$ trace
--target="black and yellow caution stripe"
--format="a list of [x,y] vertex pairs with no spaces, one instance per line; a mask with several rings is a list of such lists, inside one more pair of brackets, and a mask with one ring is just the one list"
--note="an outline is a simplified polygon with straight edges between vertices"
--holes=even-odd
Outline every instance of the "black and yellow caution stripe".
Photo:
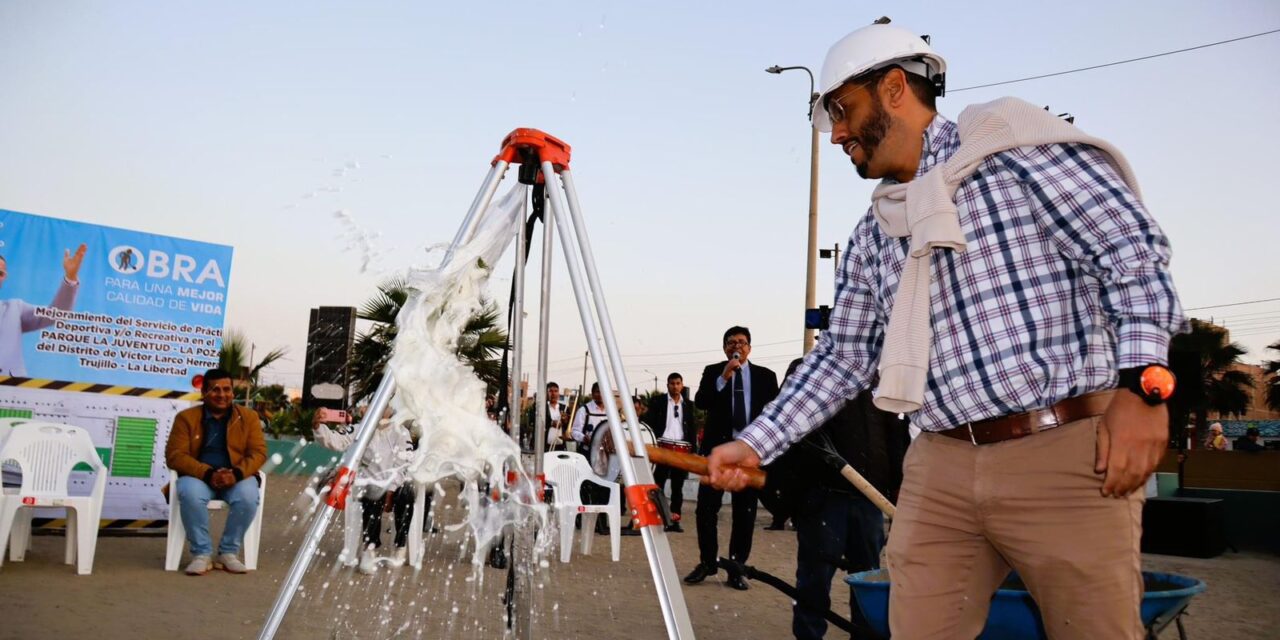
[[[139,519],[100,519],[99,524],[100,530],[128,531],[132,530],[165,529],[169,520]],[[32,518],[32,524],[33,532],[51,532],[57,530],[62,530],[66,528],[66,518]]]
[[160,399],[171,399],[196,401],[200,399],[200,394],[197,390],[184,391],[92,383],[30,378],[11,376],[0,376],[0,387],[9,387],[91,393]]

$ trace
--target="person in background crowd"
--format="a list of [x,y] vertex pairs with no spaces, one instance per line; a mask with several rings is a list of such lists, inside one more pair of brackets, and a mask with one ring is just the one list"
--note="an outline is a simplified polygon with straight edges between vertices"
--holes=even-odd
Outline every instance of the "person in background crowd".
[[[363,574],[374,574],[380,561],[378,551],[382,545],[382,518],[386,504],[390,502],[395,524],[393,541],[395,548],[389,559],[393,566],[403,566],[407,559],[407,543],[415,499],[415,492],[407,471],[413,455],[413,438],[405,425],[393,421],[391,409],[387,409],[377,426],[361,460],[355,479],[353,495],[359,499],[362,511],[363,534],[358,569]],[[323,409],[316,412],[313,429],[316,442],[329,449],[341,452],[346,451],[354,442],[355,434],[343,424],[336,431],[325,425],[330,416]]]
[[1229,449],[1228,441],[1225,437],[1223,431],[1223,427],[1221,423],[1215,422],[1209,426],[1210,434],[1205,444],[1205,449],[1212,450],[1225,451]]
[[1261,442],[1260,431],[1257,427],[1248,427],[1244,436],[1237,439],[1234,443],[1233,449],[1237,451],[1256,452],[1264,451],[1265,447]]
[[[694,405],[684,394],[685,387],[681,374],[674,372],[667,376],[667,393],[651,398],[646,414],[659,446],[687,452],[693,452],[696,428],[693,415]],[[688,476],[688,472],[658,464],[654,472],[655,482],[661,491],[669,480],[670,507],[674,522],[666,527],[667,532],[683,532],[680,522],[683,502],[683,486]]]
[[[906,418],[874,408],[870,391],[863,391],[816,431],[807,435],[803,444],[792,448],[767,468],[770,474],[785,474],[784,499],[776,501],[791,505],[797,543],[796,564],[796,589],[799,594],[793,607],[792,635],[799,640],[823,638],[828,625],[823,615],[830,607],[831,582],[838,567],[850,573],[880,568],[881,553],[885,542],[883,514],[843,476],[817,449],[830,448],[892,502],[896,501],[902,478],[902,460],[911,441]],[[856,629],[853,638],[875,637],[850,590],[850,619]],[[801,362],[799,358],[790,364],[786,375],[789,379]]]
[[[591,442],[598,429],[607,428],[607,414],[598,382],[592,384],[590,392],[591,402],[579,407],[571,432],[572,439],[578,443],[578,452],[585,456],[589,455]],[[587,481],[582,486],[580,496],[584,504],[605,504],[608,500],[609,489]],[[608,518],[598,517],[596,521],[596,534],[608,534]]]
[[[742,431],[778,393],[777,376],[771,369],[748,362],[751,351],[751,333],[746,327],[734,326],[726,331],[721,342],[727,360],[707,366],[704,370],[695,397],[695,406],[708,412],[700,450],[704,455],[717,446],[735,439]],[[708,485],[700,485],[697,498],[696,517],[700,563],[684,579],[686,583],[695,584],[718,572],[718,514],[722,505],[723,491]],[[758,492],[753,489],[745,489],[732,494],[732,522],[729,549],[730,559],[745,564],[750,553],[758,503]],[[734,589],[745,590],[749,588],[743,576],[731,571],[727,583]]]
[[[546,387],[547,409],[545,441],[545,451],[560,451],[565,449],[565,442],[569,437],[567,431],[569,416],[566,409],[566,405],[561,401],[560,388],[556,382],[549,382]],[[530,434],[536,422],[537,402],[530,405],[525,417],[525,424],[529,425]]]

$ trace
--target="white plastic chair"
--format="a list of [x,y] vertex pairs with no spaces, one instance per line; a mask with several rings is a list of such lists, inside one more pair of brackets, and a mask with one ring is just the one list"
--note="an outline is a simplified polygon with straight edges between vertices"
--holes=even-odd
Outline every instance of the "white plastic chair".
[[[30,545],[30,510],[19,514],[19,510],[40,507],[65,508],[67,512],[65,564],[76,564],[77,574],[91,575],[107,477],[107,471],[86,430],[75,426],[42,422],[27,422],[11,428],[0,449],[0,462],[11,461],[20,467],[22,474],[21,486],[16,491],[11,488],[0,492],[0,566],[3,562],[4,547],[7,543],[11,561],[22,561]],[[93,488],[89,496],[71,496],[68,491],[69,478],[73,467],[80,463],[89,465],[95,475]]]
[[[581,554],[590,555],[594,538],[594,528],[597,515],[603,513],[609,518],[612,561],[620,561],[621,514],[620,507],[620,484],[598,478],[583,455],[572,452],[549,452],[544,454],[544,470],[547,482],[555,485],[554,504],[560,530],[560,560],[566,564],[570,558],[575,516],[582,515]],[[609,488],[610,494],[608,502],[602,505],[583,505],[581,499],[581,486],[585,481]]]
[[[178,498],[177,471],[170,470],[169,481],[169,515],[165,564],[165,571],[177,571],[186,543],[185,530],[183,526]],[[245,533],[243,541],[244,563],[247,569],[256,571],[258,564],[259,550],[266,489],[266,474],[260,472],[256,474],[259,481],[259,499],[254,519]],[[210,500],[207,506],[210,511],[225,509],[228,505],[222,500]]]
[[[30,546],[30,533],[32,514],[31,510],[20,510],[16,515],[10,534],[9,551],[11,560],[18,561],[22,560]],[[2,448],[13,427],[24,423],[37,421],[29,418],[12,417],[0,418],[0,448]],[[16,464],[9,462],[7,471],[13,471],[13,475],[18,478],[17,482],[20,482],[20,473],[16,468]],[[14,481],[8,476],[4,476],[4,471],[0,471],[0,476],[5,481]]]
[[[358,565],[363,526],[362,515],[364,509],[354,490],[348,495],[344,512],[344,546],[338,560],[347,567]],[[409,558],[408,562],[414,569],[420,569],[425,550],[422,530],[425,516],[425,499],[427,492],[426,483],[415,483],[415,498],[414,507],[409,526],[407,550]]]

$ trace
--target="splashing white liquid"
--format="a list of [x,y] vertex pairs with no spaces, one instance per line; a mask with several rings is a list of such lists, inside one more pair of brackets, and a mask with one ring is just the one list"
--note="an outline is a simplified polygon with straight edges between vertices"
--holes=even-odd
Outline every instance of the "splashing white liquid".
[[[523,479],[518,444],[485,414],[485,385],[455,353],[463,328],[476,312],[484,308],[484,287],[496,262],[515,237],[526,188],[517,184],[507,195],[493,203],[471,239],[457,247],[451,261],[434,268],[411,270],[405,280],[410,294],[397,319],[398,333],[389,365],[396,384],[396,420],[413,419],[421,431],[420,445],[409,470],[416,481],[431,484],[451,476],[463,480],[462,498],[468,506],[466,523],[474,538],[473,566],[480,568],[486,551],[502,537],[504,529],[534,514],[540,521],[539,531],[546,530],[546,505],[532,504],[527,496],[532,487],[525,483],[523,499],[511,494],[493,503],[481,491],[482,482],[494,488],[505,487],[507,469],[517,470]],[[544,555],[553,536],[539,534],[534,556]]]

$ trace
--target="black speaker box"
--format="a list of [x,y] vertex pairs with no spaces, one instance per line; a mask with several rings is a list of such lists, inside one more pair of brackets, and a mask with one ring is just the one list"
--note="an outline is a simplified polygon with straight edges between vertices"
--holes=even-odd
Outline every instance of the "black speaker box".
[[1224,523],[1225,514],[1224,501],[1219,499],[1172,497],[1153,497],[1146,500],[1143,513],[1143,533],[1141,543],[1141,552],[1199,558],[1211,558],[1221,554],[1226,546]]

